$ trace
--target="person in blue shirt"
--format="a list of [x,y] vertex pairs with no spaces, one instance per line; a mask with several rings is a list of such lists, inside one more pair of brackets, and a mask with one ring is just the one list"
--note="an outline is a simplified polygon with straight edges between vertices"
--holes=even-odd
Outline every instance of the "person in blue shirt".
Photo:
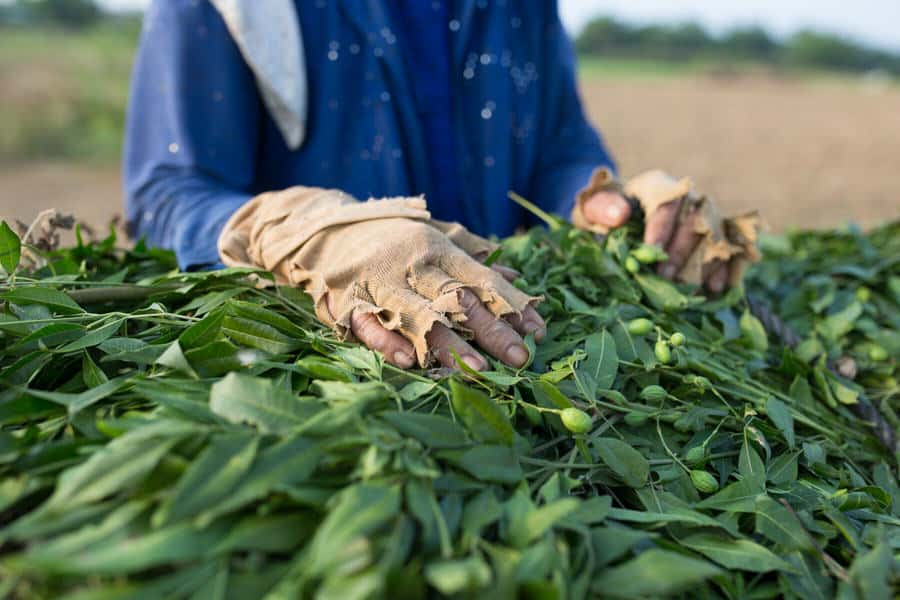
[[[599,166],[614,170],[612,158],[585,117],[577,92],[574,51],[561,23],[555,1],[497,0],[276,0],[254,3],[236,0],[155,0],[147,12],[133,75],[124,156],[126,215],[133,236],[145,236],[149,244],[174,250],[182,269],[211,268],[221,263],[217,242],[227,221],[260,194],[299,186],[341,190],[356,199],[424,195],[432,218],[460,223],[475,234],[505,236],[533,219],[505,198],[512,189],[554,214],[571,215],[576,197]],[[480,348],[518,367],[527,359],[521,336],[532,331],[540,340],[545,326],[531,305],[506,320],[485,309],[484,300],[463,289],[458,291],[466,323]],[[416,354],[410,340],[371,312],[348,315],[347,332],[404,368],[414,365]],[[681,266],[698,240],[695,231],[676,222],[677,207],[663,207],[647,224],[646,241],[667,247],[670,257],[660,272],[671,277]],[[609,229],[626,223],[631,207],[616,191],[599,190],[579,206],[585,222]],[[451,365],[450,347],[476,368],[487,366],[479,352],[450,328],[439,322],[428,334],[428,343],[442,363]],[[718,292],[726,285],[727,268],[720,264],[706,283]]]

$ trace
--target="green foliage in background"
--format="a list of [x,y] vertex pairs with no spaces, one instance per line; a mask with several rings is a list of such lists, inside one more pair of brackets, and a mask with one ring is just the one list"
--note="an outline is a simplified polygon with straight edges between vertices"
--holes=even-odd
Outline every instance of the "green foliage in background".
[[104,15],[97,3],[92,0],[16,0],[12,4],[0,6],[0,25],[6,23],[24,25],[51,25],[74,29],[80,29],[94,25],[101,21]]
[[[890,600],[900,590],[900,499],[896,454],[882,447],[851,409],[865,389],[767,338],[738,290],[711,302],[653,275],[649,266],[623,268],[636,247],[627,231],[620,230],[601,242],[554,219],[549,227],[504,240],[501,260],[522,272],[517,284],[544,295],[548,335],[518,372],[495,362],[487,373],[401,371],[367,349],[338,341],[315,320],[309,298],[293,288],[258,288],[245,269],[179,274],[171,254],[138,246],[116,251],[114,238],[51,253],[46,267],[24,274],[12,265],[19,246],[4,232],[1,256],[9,274],[0,286],[0,592],[24,598],[251,598],[588,597],[828,598]],[[897,310],[896,223],[866,238],[875,260],[867,285],[879,297],[875,309]],[[833,274],[836,305],[849,285],[844,270]],[[808,234],[832,251],[845,243],[829,234]],[[832,326],[864,331],[834,313]],[[790,250],[770,260],[791,263]],[[896,355],[883,359],[896,374]]]
[[8,162],[35,159],[64,158],[113,162],[120,158],[132,58],[139,33],[139,22],[125,19],[78,32],[62,29],[0,28],[0,132],[0,161]]
[[786,68],[860,72],[879,70],[900,76],[900,54],[874,49],[835,35],[811,31],[800,31],[784,41],[776,39],[760,27],[747,27],[734,29],[721,36],[714,36],[697,24],[689,23],[670,25],[634,25],[605,17],[592,20],[576,39],[576,48],[583,54],[593,56],[660,60],[678,63],[688,61],[737,61],[752,62]]

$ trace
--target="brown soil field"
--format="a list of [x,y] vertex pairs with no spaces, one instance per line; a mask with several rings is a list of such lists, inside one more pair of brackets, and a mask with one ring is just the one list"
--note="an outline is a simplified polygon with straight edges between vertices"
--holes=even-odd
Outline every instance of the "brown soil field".
[[[900,86],[837,80],[810,82],[758,77],[723,79],[699,76],[695,78],[645,77],[600,79],[593,76],[582,81],[582,92],[589,115],[603,133],[625,176],[655,166],[679,175],[691,175],[700,190],[711,193],[727,213],[759,208],[774,231],[795,227],[829,227],[853,220],[867,226],[900,217]],[[0,164],[0,218],[28,220],[44,208],[53,207],[75,214],[90,224],[102,225],[122,209],[118,167],[50,163]]]
[[724,212],[735,213],[758,207],[772,230],[779,231],[792,227],[827,228],[851,221],[870,226],[900,216],[900,86],[874,81],[839,79],[804,81],[761,76],[721,79],[699,76],[695,78],[589,79],[582,82],[582,93],[589,116],[604,135],[625,176],[650,168],[661,168],[678,176],[690,175],[700,191],[713,195]]

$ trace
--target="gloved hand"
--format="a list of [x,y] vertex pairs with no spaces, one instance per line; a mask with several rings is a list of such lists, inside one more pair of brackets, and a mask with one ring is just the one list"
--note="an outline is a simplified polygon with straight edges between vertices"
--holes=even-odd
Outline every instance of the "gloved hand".
[[658,266],[658,273],[666,278],[704,286],[710,292],[719,293],[739,283],[748,263],[760,259],[756,244],[759,216],[754,212],[728,219],[721,219],[711,200],[694,192],[692,182],[688,177],[678,180],[658,170],[648,171],[631,179],[623,187],[608,169],[600,168],[595,171],[588,185],[578,194],[572,216],[573,223],[578,227],[599,233],[607,233],[610,229],[626,224],[631,210],[624,197],[633,198],[639,202],[645,213],[644,243],[661,246],[670,257]]
[[536,338],[544,337],[544,323],[532,306],[540,299],[526,295],[508,282],[502,271],[486,267],[475,257],[486,257],[496,246],[457,225],[431,220],[423,198],[398,198],[361,202],[339,191],[296,186],[287,190],[259,195],[236,212],[225,226],[218,243],[220,256],[227,266],[252,266],[273,272],[278,283],[302,287],[313,297],[317,316],[345,339],[353,337],[384,354],[388,361],[406,369],[416,362],[424,367],[435,357],[448,368],[456,365],[449,349],[455,349],[467,364],[479,370],[488,366],[485,360],[462,337],[469,338],[498,359],[518,368],[529,356],[520,336],[532,332]]

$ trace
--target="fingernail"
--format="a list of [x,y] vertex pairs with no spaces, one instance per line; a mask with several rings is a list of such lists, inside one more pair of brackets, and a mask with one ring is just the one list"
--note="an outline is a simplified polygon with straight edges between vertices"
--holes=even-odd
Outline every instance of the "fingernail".
[[396,351],[393,356],[395,364],[403,368],[409,368],[413,366],[414,362],[414,358],[408,354],[401,351]]
[[540,341],[544,338],[546,334],[546,330],[541,323],[532,320],[524,321],[524,328],[527,333],[533,333],[535,341]]
[[610,222],[618,223],[623,219],[624,215],[624,210],[622,206],[617,203],[612,203],[607,206],[605,213]]
[[507,363],[513,366],[519,366],[524,364],[527,362],[529,355],[527,350],[523,345],[515,344],[508,348],[506,353]]
[[661,276],[667,279],[671,279],[677,274],[677,269],[675,265],[671,264],[665,264],[660,267],[659,272]]
[[462,358],[463,362],[470,367],[475,370],[481,370],[485,368],[485,364],[481,358],[470,355],[463,355]]

